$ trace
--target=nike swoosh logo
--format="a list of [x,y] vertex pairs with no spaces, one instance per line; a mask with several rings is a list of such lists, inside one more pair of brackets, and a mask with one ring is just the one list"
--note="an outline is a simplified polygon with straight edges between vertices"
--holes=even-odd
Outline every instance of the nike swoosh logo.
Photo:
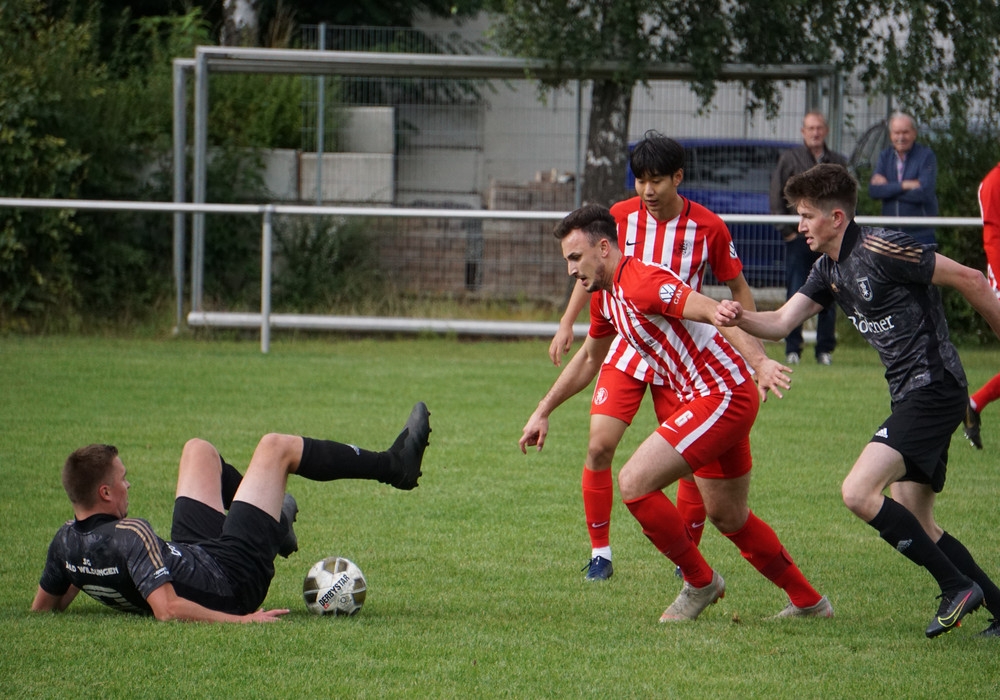
[[691,528],[695,528],[695,529],[699,528],[704,527],[705,523],[705,521],[703,521],[699,523],[691,523],[690,526]]
[[610,521],[603,521],[605,522],[597,523],[591,523],[590,527],[593,528],[597,528],[602,527],[608,525]]
[[634,240],[630,241],[626,240],[626,244],[627,246],[631,246],[635,244],[637,242]]
[[938,617],[938,622],[944,627],[950,627],[956,624],[958,620],[962,616],[962,612],[968,600],[972,595],[972,591],[969,591],[948,617]]

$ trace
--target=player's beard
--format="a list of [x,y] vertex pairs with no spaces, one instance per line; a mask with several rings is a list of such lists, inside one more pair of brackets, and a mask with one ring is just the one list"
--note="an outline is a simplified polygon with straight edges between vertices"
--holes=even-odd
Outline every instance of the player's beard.
[[607,267],[602,261],[595,269],[594,274],[586,288],[588,292],[593,293],[601,291],[608,288],[607,281]]

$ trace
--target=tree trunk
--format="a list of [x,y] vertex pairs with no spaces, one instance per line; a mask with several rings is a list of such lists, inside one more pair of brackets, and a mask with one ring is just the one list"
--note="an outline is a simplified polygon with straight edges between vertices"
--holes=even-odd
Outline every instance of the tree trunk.
[[626,192],[626,173],[628,126],[630,121],[632,86],[626,86],[611,80],[597,80],[593,85],[583,186],[581,193],[583,202],[608,206],[622,199]]

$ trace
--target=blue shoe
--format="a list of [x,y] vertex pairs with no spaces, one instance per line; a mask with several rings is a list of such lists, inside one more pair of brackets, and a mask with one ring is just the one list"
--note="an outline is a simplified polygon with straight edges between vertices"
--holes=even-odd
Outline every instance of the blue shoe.
[[983,603],[984,595],[980,586],[972,581],[970,587],[947,593],[942,593],[938,612],[926,630],[926,637],[932,638],[949,631],[959,626],[962,619],[965,615],[973,612]]
[[585,578],[586,581],[597,581],[609,579],[613,574],[612,561],[600,556],[595,556],[590,561],[581,571],[587,571]]

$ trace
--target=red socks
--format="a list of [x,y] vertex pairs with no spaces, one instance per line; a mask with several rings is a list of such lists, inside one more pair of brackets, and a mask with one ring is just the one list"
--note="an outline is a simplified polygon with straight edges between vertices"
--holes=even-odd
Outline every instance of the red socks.
[[677,484],[676,507],[695,546],[699,546],[704,531],[706,520],[706,511],[701,494],[694,480],[680,479]]
[[976,411],[980,412],[990,403],[1000,398],[1000,373],[988,381],[986,384],[973,394],[971,398],[976,407]]
[[724,533],[739,549],[743,557],[763,575],[787,593],[792,603],[800,608],[809,607],[819,602],[821,596],[809,583],[794,563],[775,533],[769,525],[750,512],[747,521],[741,529],[732,533]]
[[587,526],[592,548],[609,547],[610,521],[614,497],[613,488],[612,469],[596,471],[584,468],[582,478],[582,488],[584,507]]
[[685,580],[693,586],[700,588],[711,584],[713,571],[692,541],[677,509],[661,491],[654,491],[632,501],[626,501],[625,504],[642,527],[643,532],[659,551],[681,568]]

